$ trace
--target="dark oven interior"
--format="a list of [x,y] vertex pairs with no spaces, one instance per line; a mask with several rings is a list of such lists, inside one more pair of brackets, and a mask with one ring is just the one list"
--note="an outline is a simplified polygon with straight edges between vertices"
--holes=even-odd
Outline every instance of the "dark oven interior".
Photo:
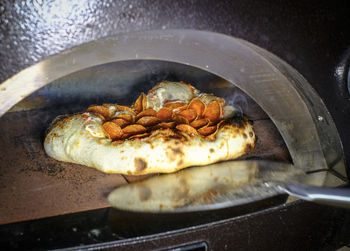
[[[140,92],[145,92],[156,83],[163,80],[190,82],[199,89],[224,97],[241,109],[256,126],[258,138],[256,150],[243,159],[265,159],[286,162],[293,162],[284,140],[273,122],[260,106],[246,93],[223,78],[203,69],[180,63],[164,61],[135,59],[98,65],[74,72],[58,79],[35,92],[15,106],[0,119],[0,127],[4,133],[1,137],[0,200],[0,232],[2,236],[1,245],[10,248],[46,249],[76,247],[89,244],[91,248],[164,249],[182,246],[184,250],[229,249],[250,249],[257,246],[270,249],[334,249],[348,244],[350,216],[347,210],[316,205],[300,201],[284,204],[288,196],[278,196],[243,206],[205,212],[173,214],[143,214],[126,212],[110,209],[104,198],[114,187],[146,178],[105,174],[78,165],[60,164],[46,157],[41,144],[48,124],[56,115],[79,112],[90,105],[111,102],[127,104],[135,100]],[[334,3],[279,3],[246,1],[242,3],[235,1],[219,2],[211,1],[199,4],[177,1],[170,3],[150,3],[144,2],[79,4],[70,10],[75,15],[63,15],[54,3],[40,5],[5,2],[0,4],[1,17],[0,74],[2,82],[26,67],[73,46],[104,37],[137,30],[174,29],[185,29],[208,30],[229,35],[247,40],[279,56],[303,75],[321,98],[334,121],[342,142],[345,160],[349,162],[350,136],[346,126],[350,123],[350,109],[348,83],[348,72],[349,64],[347,47],[350,35],[346,28],[349,23],[344,6],[338,6]],[[330,184],[336,180],[346,184],[346,173],[337,172]],[[268,234],[277,230],[276,236],[272,237]],[[43,15],[45,8],[53,11]],[[46,18],[51,21],[42,25]]]

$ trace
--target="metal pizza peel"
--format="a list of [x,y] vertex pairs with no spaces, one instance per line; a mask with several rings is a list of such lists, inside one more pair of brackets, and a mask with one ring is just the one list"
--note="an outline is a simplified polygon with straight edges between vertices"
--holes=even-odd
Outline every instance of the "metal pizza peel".
[[116,189],[109,194],[108,199],[109,203],[115,208],[123,210],[142,212],[184,212],[210,210],[236,206],[245,204],[275,196],[281,194],[289,194],[301,199],[336,206],[350,208],[350,189],[342,188],[332,188],[315,186],[311,186],[305,170],[289,164],[276,162],[264,161],[248,160],[246,161],[228,161],[201,167],[194,167],[185,169],[176,173],[156,176],[143,181],[125,185]]

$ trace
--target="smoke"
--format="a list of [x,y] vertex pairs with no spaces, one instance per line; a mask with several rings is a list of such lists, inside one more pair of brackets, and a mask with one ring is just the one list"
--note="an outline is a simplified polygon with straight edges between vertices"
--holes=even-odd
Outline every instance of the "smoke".
[[241,115],[242,116],[248,108],[248,102],[247,98],[245,94],[239,91],[235,91],[232,95],[225,97],[225,98],[227,105],[233,106],[234,107],[239,111],[239,115]]

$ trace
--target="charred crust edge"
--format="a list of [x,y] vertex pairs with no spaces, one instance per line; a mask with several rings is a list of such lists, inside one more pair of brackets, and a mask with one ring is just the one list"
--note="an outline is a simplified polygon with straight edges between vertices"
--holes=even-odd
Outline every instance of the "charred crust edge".
[[146,161],[142,158],[135,158],[134,161],[135,167],[135,171],[136,173],[141,172],[146,169],[147,169],[147,161]]

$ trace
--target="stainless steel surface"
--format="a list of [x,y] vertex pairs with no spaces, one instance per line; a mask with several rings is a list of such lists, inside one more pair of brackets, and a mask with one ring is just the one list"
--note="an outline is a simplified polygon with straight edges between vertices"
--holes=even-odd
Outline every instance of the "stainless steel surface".
[[[96,65],[117,61],[138,59],[171,61],[191,65],[206,70],[224,78],[239,87],[254,99],[265,111],[277,126],[287,145],[295,165],[309,170],[326,169],[334,164],[326,162],[330,160],[324,157],[324,151],[330,148],[334,149],[332,160],[337,160],[339,166],[344,169],[343,155],[334,125],[328,122],[332,120],[328,113],[316,118],[309,106],[309,100],[313,96],[299,94],[304,89],[313,92],[309,85],[303,80],[303,89],[299,90],[295,87],[297,80],[290,76],[286,76],[268,60],[248,45],[240,40],[216,33],[186,30],[165,30],[160,31],[136,32],[95,41],[79,46],[58,55],[49,58],[24,70],[1,84],[0,89],[0,99],[4,101],[0,105],[0,115],[3,114],[19,101],[36,90],[59,78],[76,71]],[[316,99],[311,102],[322,110],[327,110],[320,99]],[[315,125],[322,120],[326,122],[323,127],[322,131]],[[23,79],[27,80],[24,88]],[[329,138],[337,138],[329,142]],[[331,147],[326,147],[331,142]]]
[[195,167],[184,170],[177,173],[164,175],[153,177],[143,181],[125,185],[114,190],[108,197],[109,202],[116,208],[124,210],[146,212],[177,212],[198,211],[218,209],[246,204],[251,202],[264,199],[282,193],[288,193],[299,198],[320,203],[346,207],[350,207],[350,190],[346,189],[317,187],[313,186],[307,186],[310,181],[305,173],[303,169],[298,168],[290,164],[276,162],[260,161],[251,161],[228,161],[203,167]]
[[287,193],[301,199],[327,205],[335,206],[339,207],[350,208],[350,189],[346,188],[330,188],[310,186],[303,185],[297,184],[285,184],[283,185],[277,185],[278,188]]
[[[346,171],[344,165],[344,156],[339,154],[344,151],[335,125],[331,117],[327,109],[324,109],[325,106],[322,100],[315,91],[303,77],[303,76],[279,58],[269,52],[249,43],[249,46],[262,55],[287,78],[293,82],[293,86],[306,104],[313,118],[313,120],[317,129],[321,144],[324,157],[329,168],[336,171],[344,177],[346,177]],[[242,41],[246,43],[248,42]]]

